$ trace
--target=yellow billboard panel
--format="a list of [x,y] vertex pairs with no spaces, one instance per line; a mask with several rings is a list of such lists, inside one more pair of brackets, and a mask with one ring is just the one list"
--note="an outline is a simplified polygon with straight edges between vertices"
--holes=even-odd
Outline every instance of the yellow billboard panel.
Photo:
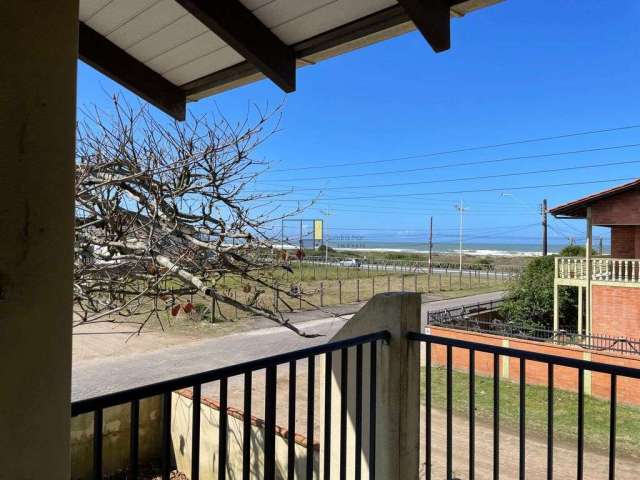
[[317,241],[322,241],[323,239],[323,221],[324,220],[320,219],[318,220],[314,220],[314,240]]

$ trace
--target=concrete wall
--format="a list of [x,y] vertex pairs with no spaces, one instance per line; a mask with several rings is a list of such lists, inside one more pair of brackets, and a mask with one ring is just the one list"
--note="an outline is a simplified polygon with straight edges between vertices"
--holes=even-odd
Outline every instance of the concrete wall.
[[[128,404],[105,409],[103,423],[103,471],[106,476],[126,471],[129,466],[130,426],[130,408]],[[191,443],[192,403],[190,390],[183,390],[172,394],[172,411],[171,430],[173,453],[177,469],[189,476],[191,471]],[[162,397],[153,397],[140,402],[139,464],[159,466],[160,462],[162,433]],[[218,473],[219,403],[202,397],[201,412],[200,479],[205,480],[217,480]],[[73,417],[71,424],[71,480],[91,480],[93,461],[93,413]],[[233,408],[228,408],[228,459],[227,478],[242,478],[242,456],[243,412]],[[251,467],[251,478],[259,479],[263,477],[264,431],[264,421],[252,416]],[[285,479],[287,474],[288,431],[276,425],[276,479]],[[296,479],[306,480],[306,437],[296,434]],[[313,446],[316,453],[314,471],[318,473],[318,458],[319,444]]]
[[611,336],[621,336],[635,338],[640,338],[640,287],[636,287],[623,285],[617,286],[592,285],[592,328],[594,334],[603,334]]
[[0,28],[0,228],[0,378],[2,382],[0,398],[0,477],[8,479],[69,479],[69,449],[73,273],[75,108],[78,28],[78,1],[3,0],[1,4]]
[[[178,470],[190,477],[191,467],[192,401],[190,389],[173,393],[172,402],[172,443]],[[218,475],[219,403],[203,397],[201,404],[200,480],[216,480]],[[233,408],[228,408],[227,478],[233,479],[242,478],[243,412]],[[252,416],[251,423],[251,479],[261,479],[264,475],[264,422]],[[275,454],[276,458],[276,479],[284,480],[287,476],[288,430],[276,426]],[[295,469],[297,480],[306,480],[306,438],[296,434],[295,441],[296,464]],[[314,472],[318,473],[318,444],[314,449]]]
[[[418,480],[419,473],[420,427],[419,372],[420,345],[407,339],[407,331],[420,331],[420,317],[421,299],[420,294],[391,292],[376,295],[358,312],[351,318],[331,340],[338,341],[387,329],[391,337],[389,342],[377,342],[377,375],[375,431],[376,446],[375,465],[376,478],[387,479]],[[329,469],[330,478],[339,478],[341,466],[345,468],[346,478],[354,478],[355,468],[355,421],[356,417],[355,382],[356,348],[349,348],[348,353],[348,388],[346,392],[341,392],[341,352],[334,352],[332,359],[331,382],[331,420]],[[371,436],[369,384],[371,367],[369,346],[364,346],[363,353],[362,449],[361,454],[362,478],[368,478],[371,456],[369,441]],[[343,465],[340,461],[340,418],[341,402],[345,394],[347,398],[346,446],[347,454]],[[324,404],[327,393],[322,382],[320,407],[321,418],[325,418]],[[321,450],[320,477],[324,478],[327,473],[324,469],[326,450],[323,446]],[[324,425],[320,439],[324,439]],[[321,371],[326,371],[323,361]]]
[[[126,404],[103,410],[103,472],[110,474],[126,470],[129,466],[130,428],[130,404]],[[140,465],[158,464],[160,457],[162,433],[162,397],[153,397],[140,401],[139,424],[139,460]],[[93,464],[93,414],[89,413],[72,418],[71,425],[71,480],[91,480]]]
[[[431,327],[431,333],[434,335],[497,346],[502,346],[577,359],[624,366],[640,369],[640,357],[590,352],[578,347],[551,345],[546,343],[515,339],[510,339],[492,335],[435,327]],[[610,375],[586,372],[585,381],[585,393],[604,399],[609,399]],[[640,380],[618,377],[618,402],[640,405]],[[576,369],[558,366],[554,370],[554,386],[559,389],[576,392],[578,387],[578,374]],[[528,361],[526,368],[526,384],[547,386],[547,364]],[[500,356],[500,373],[502,378],[515,382],[519,382],[519,359]],[[493,355],[476,351],[476,374],[488,376],[493,376]],[[453,348],[453,365],[456,370],[468,371],[469,350]],[[446,346],[432,344],[432,365],[446,366]]]

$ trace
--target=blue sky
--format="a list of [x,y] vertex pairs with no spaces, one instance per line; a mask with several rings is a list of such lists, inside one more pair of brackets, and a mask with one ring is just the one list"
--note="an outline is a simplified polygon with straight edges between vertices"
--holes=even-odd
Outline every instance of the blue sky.
[[[478,242],[535,242],[539,236],[537,206],[544,196],[552,206],[622,182],[522,189],[531,186],[638,177],[640,162],[585,169],[585,165],[640,161],[640,142],[640,128],[434,156],[428,154],[464,148],[640,124],[640,33],[637,28],[640,1],[620,0],[613,6],[600,0],[510,0],[452,22],[452,50],[436,55],[416,32],[298,70],[298,91],[286,96],[267,80],[189,105],[189,110],[198,114],[220,109],[229,119],[242,119],[248,106],[285,103],[281,129],[257,154],[272,162],[273,171],[265,174],[256,190],[273,191],[299,189],[287,195],[287,200],[320,198],[305,217],[323,217],[331,235],[362,235],[366,240],[425,241],[428,217],[433,214],[435,242],[455,241],[458,219],[454,204],[464,200],[466,236]],[[119,87],[86,65],[79,64],[79,105],[108,103],[106,92],[119,91]],[[551,242],[561,243],[569,236],[583,237],[583,222],[551,222]],[[459,180],[467,178],[563,168],[569,170],[494,178]],[[446,165],[550,154],[556,155],[453,167]],[[351,166],[330,166],[344,163],[359,163]],[[486,188],[493,192],[469,192]]]

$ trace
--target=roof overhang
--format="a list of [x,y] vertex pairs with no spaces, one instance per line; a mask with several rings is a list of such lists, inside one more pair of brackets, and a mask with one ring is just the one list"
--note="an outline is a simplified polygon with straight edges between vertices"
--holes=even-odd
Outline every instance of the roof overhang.
[[295,90],[296,69],[399,35],[417,28],[436,53],[450,48],[450,19],[498,3],[503,0],[354,0],[346,1],[312,0],[226,0],[222,2],[198,0],[80,0],[80,58],[176,119],[184,119],[186,102],[196,100],[267,77],[287,93]]
[[548,210],[553,216],[561,218],[587,218],[587,209],[597,203],[627,192],[640,189],[640,178],[633,181],[599,192],[590,195],[558,206]]

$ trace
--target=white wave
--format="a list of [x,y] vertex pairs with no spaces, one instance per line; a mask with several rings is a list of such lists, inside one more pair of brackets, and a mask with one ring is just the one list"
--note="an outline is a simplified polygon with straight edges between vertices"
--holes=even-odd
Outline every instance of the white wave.
[[[534,257],[543,255],[538,251],[518,251],[508,250],[486,249],[463,249],[463,254],[471,256],[485,256],[508,257]],[[384,248],[380,247],[374,248],[364,248],[335,248],[335,250],[340,251],[378,252],[397,253],[410,253],[427,255],[427,251],[408,248]],[[460,250],[454,249],[450,249],[448,250],[434,250],[434,253],[441,254],[447,254],[451,255],[458,254]],[[557,252],[549,252],[551,255]]]

